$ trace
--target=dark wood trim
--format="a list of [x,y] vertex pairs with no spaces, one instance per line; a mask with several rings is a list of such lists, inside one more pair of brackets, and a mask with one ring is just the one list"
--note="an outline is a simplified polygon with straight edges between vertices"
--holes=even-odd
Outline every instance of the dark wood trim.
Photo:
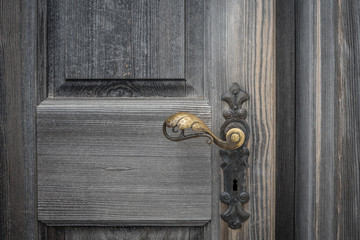
[[358,0],[340,1],[319,1],[305,0],[297,3],[296,65],[297,93],[296,172],[296,203],[295,207],[296,229],[296,239],[360,239],[360,217],[359,213],[360,205],[360,115],[360,100],[359,96],[360,88],[360,40],[359,36],[360,28],[360,4]]
[[37,52],[36,48],[37,20],[37,7],[36,0],[25,1],[16,0],[12,1],[2,1],[0,8],[0,77],[0,170],[0,215],[0,239],[37,239],[36,192],[35,124],[35,110],[36,106],[35,97],[36,61]]
[[276,148],[277,152],[276,175],[276,235],[275,239],[280,240],[287,240],[294,239],[295,229],[295,215],[294,211],[295,201],[295,124],[295,99],[296,95],[295,88],[296,84],[295,69],[295,0],[277,0],[276,5],[276,83],[277,110],[276,117],[277,127],[276,131],[277,137],[277,143]]
[[48,97],[48,88],[46,72],[47,58],[47,0],[37,0],[37,39],[37,84],[36,88],[37,92],[37,104],[39,104],[43,101]]

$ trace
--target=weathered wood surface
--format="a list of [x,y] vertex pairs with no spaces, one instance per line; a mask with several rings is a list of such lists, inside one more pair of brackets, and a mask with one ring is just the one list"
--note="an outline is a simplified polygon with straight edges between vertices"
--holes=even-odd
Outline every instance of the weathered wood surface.
[[360,118],[359,114],[360,106],[360,70],[359,66],[360,46],[359,34],[360,30],[360,2],[355,0],[345,1],[319,1],[302,1],[298,3],[297,45],[297,124],[296,189],[296,239],[360,239],[360,152]]
[[[55,1],[51,0],[48,4],[47,25],[47,33],[49,96],[78,96],[83,97],[90,96],[121,96],[121,94],[107,93],[109,83],[113,92],[124,89],[130,81],[118,81],[118,79],[131,79],[148,81],[151,85],[144,83],[142,87],[149,93],[141,96],[182,96],[173,91],[171,86],[178,86],[183,95],[183,83],[171,79],[187,79],[187,96],[203,96],[204,48],[204,35],[203,20],[204,16],[203,1],[175,1],[169,0],[107,1],[103,0],[99,1]],[[66,79],[82,79],[81,85],[66,81]],[[168,83],[164,83],[155,79],[166,79]],[[100,80],[104,79],[108,81],[91,81],[91,79]]]
[[122,223],[130,223],[167,224],[204,224],[211,219],[211,151],[204,138],[194,139],[179,143],[167,140],[162,134],[162,123],[170,115],[178,111],[188,111],[197,115],[210,125],[211,107],[204,101],[178,100],[80,100],[45,100],[38,107],[37,115],[38,193],[38,219],[48,223],[75,223],[80,222],[89,223],[103,221]]
[[35,132],[34,123],[36,102],[32,100],[35,98],[36,58],[36,1],[32,0],[26,1],[1,1],[0,8],[0,239],[6,240],[19,239],[36,239],[37,223],[36,219],[35,184],[35,143],[34,138]]
[[52,227],[48,229],[47,237],[51,240],[109,240],[113,239],[124,240],[205,240],[203,227],[91,227],[72,227],[74,228],[66,227]]
[[[250,151],[247,188],[251,197],[249,202],[244,209],[251,214],[250,218],[240,230],[232,230],[228,228],[226,223],[221,220],[221,233],[213,239],[275,239],[275,152],[276,144],[275,140],[276,128],[276,99],[275,92],[276,88],[275,75],[275,2],[271,0],[245,1],[217,1],[213,0],[208,10],[213,19],[209,36],[209,46],[211,54],[204,58],[209,60],[205,79],[221,79],[221,81],[206,82],[208,89],[208,93],[211,97],[211,103],[214,108],[213,124],[215,132],[218,133],[223,120],[220,114],[227,106],[219,101],[221,94],[228,90],[233,82],[238,82],[241,88],[248,92],[251,100],[243,106],[248,109],[249,115],[247,119],[250,125],[251,131],[249,146]],[[214,149],[215,162],[213,172],[215,173],[213,187],[220,193],[219,184],[222,188],[222,178],[219,174],[221,159],[219,155],[219,149]],[[213,202],[218,205],[212,208],[220,206],[219,200],[214,198]],[[225,210],[227,206],[221,205],[221,212]],[[214,210],[214,214],[220,213]]]
[[37,26],[36,32],[37,36],[37,44],[36,48],[37,52],[37,71],[36,88],[36,92],[37,104],[39,104],[48,97],[47,62],[47,39],[48,35],[47,26],[47,0],[37,0],[37,10],[36,8]]
[[296,111],[295,74],[295,0],[278,0],[276,3],[276,86],[276,125],[278,126],[276,129],[276,196],[276,230],[275,239],[280,240],[289,240],[294,239],[295,229],[295,213],[294,209],[295,201],[295,118]]

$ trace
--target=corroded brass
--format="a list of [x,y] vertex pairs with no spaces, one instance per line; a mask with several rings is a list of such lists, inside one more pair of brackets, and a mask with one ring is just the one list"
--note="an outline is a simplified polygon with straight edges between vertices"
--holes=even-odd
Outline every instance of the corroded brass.
[[[191,138],[200,137],[206,137],[210,139],[209,144],[214,143],[220,147],[226,150],[233,150],[238,148],[244,144],[245,140],[245,133],[239,128],[231,128],[226,134],[226,141],[222,140],[216,136],[214,134],[202,120],[196,116],[190,113],[186,112],[179,112],[172,115],[165,120],[163,126],[163,130],[164,134],[169,140],[176,141],[180,141]],[[173,132],[181,131],[179,135],[175,137],[171,137],[166,130],[167,127],[173,129]],[[184,129],[191,129],[200,133],[185,135]]]

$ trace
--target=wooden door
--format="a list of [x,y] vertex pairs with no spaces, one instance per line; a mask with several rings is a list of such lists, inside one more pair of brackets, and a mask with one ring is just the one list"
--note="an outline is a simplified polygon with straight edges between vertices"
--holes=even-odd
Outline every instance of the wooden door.
[[[30,170],[35,181],[27,188],[36,190],[31,200],[23,199],[28,204],[33,201],[35,214],[26,220],[36,229],[35,219],[39,224],[38,234],[41,239],[269,239],[275,238],[275,91],[275,59],[274,0],[247,1],[193,0],[91,0],[73,1],[39,0],[35,6],[25,5],[32,19],[34,52],[36,73],[29,79],[36,82],[36,90],[30,94],[33,109],[29,117],[34,120],[26,131],[32,131],[32,161]],[[197,115],[218,135],[223,120],[222,110],[227,108],[219,98],[235,81],[250,95],[250,101],[244,105],[249,114],[247,119],[251,130],[249,146],[250,152],[247,187],[251,197],[244,209],[252,215],[240,230],[230,230],[218,215],[227,208],[218,200],[222,188],[221,161],[218,147],[208,145],[202,138],[179,143],[170,142],[163,136],[161,126],[166,117],[178,111],[188,111]],[[36,235],[29,230],[25,233],[32,238]]]

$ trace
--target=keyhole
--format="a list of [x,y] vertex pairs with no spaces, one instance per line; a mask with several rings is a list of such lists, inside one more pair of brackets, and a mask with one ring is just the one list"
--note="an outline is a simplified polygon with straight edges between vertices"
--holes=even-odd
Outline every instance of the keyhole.
[[237,186],[238,188],[237,184],[237,180],[235,180],[237,179],[233,180],[233,191],[237,191]]

